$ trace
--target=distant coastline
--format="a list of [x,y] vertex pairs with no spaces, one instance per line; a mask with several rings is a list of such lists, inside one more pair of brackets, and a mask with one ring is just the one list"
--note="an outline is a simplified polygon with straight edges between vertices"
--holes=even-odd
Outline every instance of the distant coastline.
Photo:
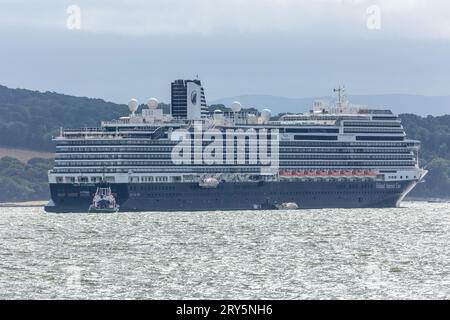
[[450,198],[443,198],[425,197],[406,197],[404,201],[409,202],[431,202],[442,203],[446,203],[450,202]]
[[0,158],[5,157],[10,157],[15,158],[25,163],[34,158],[52,159],[55,157],[54,152],[50,152],[40,151],[25,149],[8,147],[4,147],[0,146]]
[[15,202],[10,202],[0,203],[0,207],[43,207],[49,201],[47,200],[41,200],[39,201],[33,201]]

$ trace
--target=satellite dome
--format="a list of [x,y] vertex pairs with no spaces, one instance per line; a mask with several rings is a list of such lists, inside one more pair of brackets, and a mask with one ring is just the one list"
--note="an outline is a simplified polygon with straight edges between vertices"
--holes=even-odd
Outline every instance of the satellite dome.
[[223,114],[222,110],[218,109],[216,109],[215,111],[214,109],[213,116],[215,120],[222,120],[223,118]]
[[138,100],[133,98],[128,102],[128,105],[130,112],[134,113],[137,109],[139,104],[138,105]]
[[240,102],[239,101],[235,101],[231,104],[231,108],[233,112],[240,112],[242,108],[242,106]]
[[263,122],[265,122],[269,120],[271,116],[271,110],[267,109],[263,109],[261,113],[261,118]]
[[151,109],[156,109],[158,106],[158,101],[157,99],[152,97],[153,98],[148,99],[147,104],[147,106]]

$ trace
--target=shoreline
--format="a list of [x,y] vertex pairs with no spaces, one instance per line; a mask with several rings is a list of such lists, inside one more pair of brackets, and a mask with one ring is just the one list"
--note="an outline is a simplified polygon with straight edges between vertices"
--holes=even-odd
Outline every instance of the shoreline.
[[48,202],[48,200],[34,200],[36,201],[32,201],[14,202],[8,202],[0,203],[0,207],[44,207]]
[[422,202],[439,203],[446,203],[450,202],[450,198],[430,198],[432,197],[426,198],[415,197],[413,198],[407,198],[402,201],[411,202]]

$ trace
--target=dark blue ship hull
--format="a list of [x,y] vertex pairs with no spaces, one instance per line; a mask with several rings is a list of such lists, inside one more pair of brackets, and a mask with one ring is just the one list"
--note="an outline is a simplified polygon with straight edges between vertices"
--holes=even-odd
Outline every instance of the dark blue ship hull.
[[[203,188],[195,183],[162,183],[110,184],[111,189],[122,212],[135,211],[175,211],[254,210],[273,209],[282,203],[295,202],[301,209],[305,208],[367,208],[396,207],[405,194],[410,191],[417,182],[413,181],[390,182],[364,181],[307,181],[285,182],[263,182],[222,183],[216,188]],[[87,212],[96,190],[95,184],[50,184],[52,204],[45,207],[46,212]]]

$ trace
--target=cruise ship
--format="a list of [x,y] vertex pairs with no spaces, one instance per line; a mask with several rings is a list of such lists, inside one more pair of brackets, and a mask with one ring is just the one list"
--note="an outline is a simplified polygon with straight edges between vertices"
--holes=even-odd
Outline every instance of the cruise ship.
[[189,80],[175,80],[171,85],[171,99],[170,112],[164,112],[155,98],[149,99],[146,105],[140,105],[135,98],[129,101],[129,113],[117,120],[104,121],[96,128],[61,129],[59,135],[53,138],[56,144],[55,165],[48,173],[51,199],[45,208],[46,212],[87,212],[100,185],[109,187],[120,211],[168,211],[255,210],[293,208],[362,208],[397,207],[404,198],[428,172],[419,167],[419,141],[408,139],[399,118],[389,110],[373,109],[347,101],[343,87],[335,88],[336,100],[331,102],[323,100],[314,101],[308,112],[275,116],[267,108],[260,112],[243,108],[237,101],[226,107],[210,112],[206,103],[205,92],[199,79]]

